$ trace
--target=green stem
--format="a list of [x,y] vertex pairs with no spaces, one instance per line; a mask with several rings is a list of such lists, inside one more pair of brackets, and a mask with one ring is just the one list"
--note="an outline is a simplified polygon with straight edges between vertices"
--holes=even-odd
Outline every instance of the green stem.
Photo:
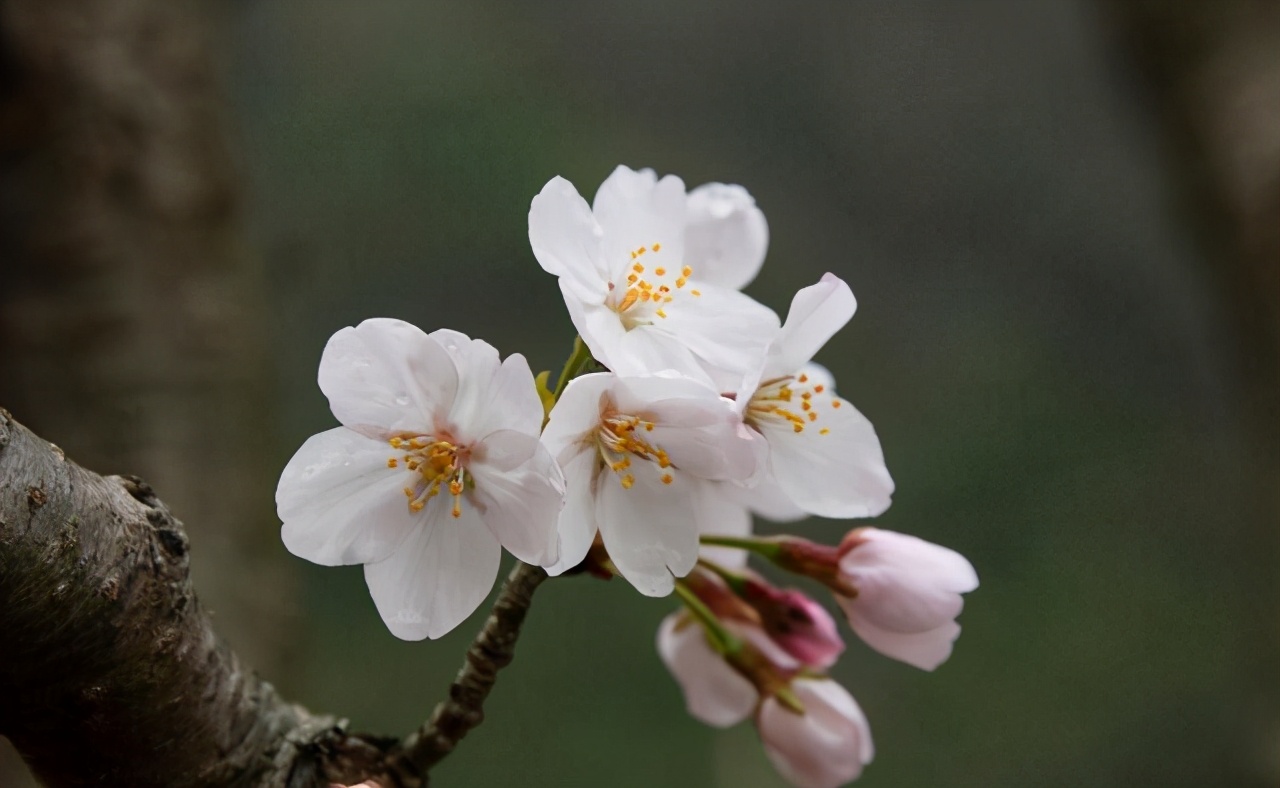
[[702,535],[700,539],[701,544],[741,549],[756,553],[772,561],[780,555],[781,548],[777,541],[769,538],[719,536],[715,535]]
[[697,562],[699,566],[721,578],[729,588],[740,595],[746,579],[743,575],[732,571],[717,563],[708,559],[700,557]]
[[675,592],[694,616],[700,621],[714,649],[722,655],[729,655],[738,652],[742,647],[741,641],[724,627],[715,615],[682,580],[676,579]]
[[574,343],[574,349],[565,364],[557,380],[556,388],[553,393],[553,397],[557,402],[570,380],[582,373],[583,368],[592,361],[592,355],[580,336],[576,336]]

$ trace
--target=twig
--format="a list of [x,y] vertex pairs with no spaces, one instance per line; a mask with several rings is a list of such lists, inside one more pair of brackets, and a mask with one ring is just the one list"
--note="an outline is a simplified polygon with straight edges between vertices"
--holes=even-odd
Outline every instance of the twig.
[[485,624],[468,649],[465,662],[451,685],[448,698],[437,705],[429,721],[420,729],[406,738],[399,756],[393,759],[392,772],[401,785],[411,788],[427,785],[429,769],[452,752],[469,731],[484,720],[483,704],[497,679],[498,672],[513,660],[516,642],[536,589],[548,576],[541,568],[517,562],[504,584]]

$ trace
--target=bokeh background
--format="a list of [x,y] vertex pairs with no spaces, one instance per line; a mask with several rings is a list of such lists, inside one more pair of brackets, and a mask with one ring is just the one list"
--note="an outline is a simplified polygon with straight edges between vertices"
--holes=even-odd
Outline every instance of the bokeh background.
[[[826,3],[368,2],[289,0],[210,3],[174,11],[132,0],[115,13],[90,13],[66,51],[104,89],[101,112],[65,113],[77,76],[15,67],[5,83],[0,404],[89,468],[147,477],[190,529],[197,585],[226,635],[292,699],[350,717],[354,728],[403,733],[421,722],[447,686],[480,615],[440,642],[400,643],[383,628],[356,568],[322,569],[290,557],[278,541],[271,497],[278,471],[306,436],[334,425],[314,378],[320,351],[331,332],[374,315],[460,330],[557,371],[574,335],[553,280],[532,259],[525,230],[529,199],[556,173],[589,195],[617,163],[747,186],[767,216],[772,235],[767,267],[747,292],[784,314],[793,293],[830,270],[852,284],[860,311],[819,357],[878,430],[899,491],[881,524],[957,548],[976,564],[983,586],[968,599],[956,655],[934,675],[890,662],[854,641],[834,673],[859,699],[873,726],[878,753],[863,786],[1274,786],[1280,783],[1280,631],[1275,364],[1280,275],[1268,232],[1277,198],[1280,61],[1274,2],[926,1]],[[441,786],[781,787],[748,725],[721,733],[693,722],[653,649],[655,627],[673,604],[639,597],[626,583],[577,578],[552,581],[539,592],[515,661],[489,701],[486,721],[435,773]],[[42,34],[18,1],[0,15],[10,60],[30,63],[21,36]],[[807,537],[836,540],[850,524],[812,519],[795,528]],[[33,98],[14,86],[34,73],[54,81]],[[0,786],[25,785],[11,759]]]

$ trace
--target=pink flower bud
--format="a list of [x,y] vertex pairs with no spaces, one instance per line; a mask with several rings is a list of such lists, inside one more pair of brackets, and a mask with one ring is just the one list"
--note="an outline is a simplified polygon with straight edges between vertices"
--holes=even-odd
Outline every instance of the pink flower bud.
[[824,608],[801,591],[794,589],[783,590],[773,586],[762,578],[748,574],[741,587],[742,597],[758,614],[763,630],[783,649],[806,666],[823,670],[833,665],[845,648],[834,621]]
[[762,690],[767,693],[773,688],[784,685],[801,666],[767,636],[759,626],[743,621],[723,621],[724,628],[743,641],[742,651],[727,659],[712,648],[701,625],[685,613],[673,613],[664,619],[658,632],[657,645],[660,656],[681,687],[691,716],[713,727],[729,727],[747,718],[756,706]]
[[962,594],[978,588],[978,578],[970,562],[954,551],[911,536],[872,528],[861,528],[850,532],[840,546],[839,572],[841,584],[853,590],[850,594],[837,593],[837,599],[855,632],[871,647],[884,654],[925,670],[933,670],[949,657],[953,643],[960,634],[960,626],[954,621],[963,608]]
[[868,723],[857,703],[843,687],[828,679],[797,679],[791,683],[791,691],[805,710],[798,714],[773,697],[765,698],[758,712],[756,722],[767,756],[781,775],[798,788],[835,788],[856,779],[874,756],[874,748]]

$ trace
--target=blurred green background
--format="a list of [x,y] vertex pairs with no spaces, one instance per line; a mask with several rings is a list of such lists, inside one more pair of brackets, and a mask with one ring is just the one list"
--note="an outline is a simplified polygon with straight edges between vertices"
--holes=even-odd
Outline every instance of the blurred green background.
[[[574,335],[553,278],[540,271],[527,246],[528,201],[552,175],[565,175],[588,197],[618,162],[680,175],[690,187],[712,180],[746,185],[770,220],[770,257],[748,293],[784,314],[793,293],[830,270],[851,283],[859,314],[819,357],[878,430],[897,489],[893,508],[876,523],[952,546],[973,560],[983,585],[968,598],[956,655],[933,675],[888,661],[853,640],[834,675],[855,694],[871,721],[878,753],[861,786],[1273,786],[1280,783],[1280,656],[1277,652],[1275,446],[1256,422],[1255,351],[1207,248],[1183,212],[1175,148],[1162,128],[1146,86],[1117,52],[1098,4],[1071,1],[838,3],[361,2],[278,0],[221,7],[231,143],[247,193],[244,235],[265,273],[266,315],[260,342],[270,358],[266,486],[305,437],[335,424],[314,381],[319,353],[331,332],[374,315],[460,330],[557,371]],[[435,773],[440,786],[781,787],[748,725],[721,733],[694,723],[652,648],[657,623],[674,605],[641,597],[624,583],[573,577],[540,589],[514,664],[502,675],[483,724]],[[402,733],[419,724],[445,689],[481,616],[439,642],[400,643],[383,628],[357,568],[311,567],[268,538],[261,546],[301,579],[283,601],[290,641],[269,673],[287,697],[350,717],[354,728]],[[197,568],[197,584],[216,575],[253,592],[255,576],[235,562]],[[850,524],[812,519],[794,528],[810,538],[836,540]],[[176,508],[199,551],[201,513]],[[76,456],[73,438],[46,434]]]

